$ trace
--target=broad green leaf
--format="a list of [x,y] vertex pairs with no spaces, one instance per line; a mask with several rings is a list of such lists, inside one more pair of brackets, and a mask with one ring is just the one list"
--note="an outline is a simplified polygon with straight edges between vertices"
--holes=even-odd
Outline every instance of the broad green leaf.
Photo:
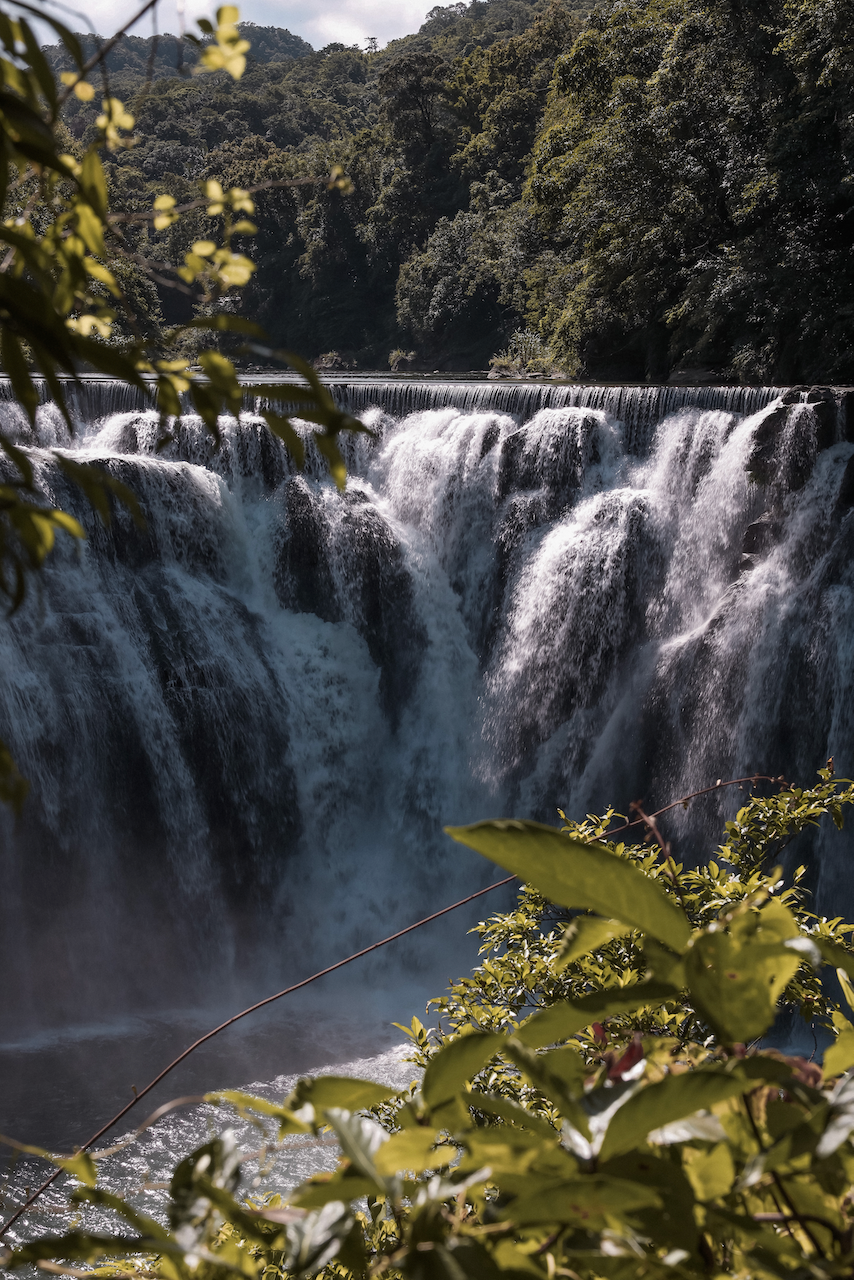
[[395,1096],[398,1091],[382,1084],[360,1079],[332,1076],[324,1076],[315,1078],[306,1077],[298,1081],[291,1095],[285,1102],[285,1107],[294,1112],[306,1103],[310,1103],[318,1112],[333,1107],[349,1111],[356,1111],[372,1107]]
[[[39,394],[32,380],[19,340],[7,325],[2,327],[2,357],[4,369],[10,379],[15,396],[26,412],[31,425],[35,425],[36,412],[39,404]],[[9,454],[9,449],[4,446],[4,450]]]
[[293,1133],[311,1133],[312,1127],[295,1115],[286,1107],[241,1091],[229,1090],[205,1094],[205,1100],[215,1105],[226,1104],[233,1106],[242,1114],[257,1114],[277,1119],[279,1123],[279,1137]]
[[[66,1262],[93,1262],[102,1257],[125,1257],[167,1254],[182,1256],[185,1251],[174,1240],[157,1236],[128,1236],[79,1231],[72,1231],[60,1236],[44,1237],[18,1247],[4,1261],[4,1265],[10,1268],[57,1259]],[[58,1274],[65,1274],[64,1268],[57,1268]]]
[[374,1155],[374,1164],[380,1175],[391,1176],[404,1171],[414,1174],[419,1174],[426,1170],[437,1170],[449,1164],[457,1156],[457,1147],[443,1143],[442,1136],[439,1131],[421,1126],[402,1130],[392,1135],[388,1142],[382,1145]]
[[843,968],[839,967],[836,971],[839,982],[846,1001],[850,1009],[854,1010],[854,986],[848,976],[847,972]]
[[97,1169],[94,1161],[88,1152],[81,1151],[73,1156],[64,1159],[56,1158],[56,1163],[86,1186],[93,1187],[97,1184]]
[[106,178],[101,160],[97,152],[93,149],[88,149],[83,159],[80,178],[81,187],[89,203],[98,215],[102,218],[106,216],[108,208],[108,195]]
[[[315,445],[326,460],[329,471],[339,491],[343,491],[346,486],[346,467],[334,435],[314,432]],[[322,421],[324,416],[323,410],[303,414],[308,420],[317,421]]]
[[566,930],[561,947],[557,953],[555,972],[560,972],[575,960],[613,940],[626,935],[632,931],[620,922],[591,916],[579,916]]
[[854,1063],[854,1030],[850,1031],[843,1031],[825,1052],[822,1065],[825,1077],[833,1077],[847,1071]]
[[610,1177],[626,1179],[656,1191],[662,1200],[662,1209],[638,1211],[641,1233],[668,1249],[681,1248],[692,1254],[697,1253],[698,1231],[694,1218],[695,1197],[691,1186],[680,1165],[666,1154],[662,1156],[647,1150],[639,1150],[617,1157],[600,1166],[598,1171]]
[[656,938],[677,953],[685,951],[692,930],[681,908],[669,898],[661,886],[626,859],[612,853],[603,844],[579,842],[561,834],[557,829],[531,822],[504,820],[446,829],[453,839],[474,849],[535,887],[552,901],[565,907],[584,908],[635,927]]
[[710,1151],[694,1148],[686,1148],[683,1152],[683,1167],[698,1200],[702,1202],[718,1198],[727,1194],[733,1185],[736,1170],[728,1143],[721,1141]]
[[431,1059],[426,1068],[422,1084],[422,1094],[428,1106],[434,1107],[454,1097],[472,1077],[476,1075],[503,1045],[506,1041],[502,1035],[485,1033],[473,1033],[449,1042]]
[[[55,450],[53,455],[59,467],[65,474],[83,493],[87,500],[100,517],[106,528],[110,525],[112,516],[110,497],[114,498],[127,509],[137,529],[144,532],[146,524],[138,499],[132,490],[100,466],[93,463],[80,463]],[[62,526],[77,536],[85,537],[85,533],[78,524],[69,517],[64,518],[81,531],[77,533],[67,522]]]
[[556,1072],[551,1069],[551,1054],[539,1054],[515,1038],[509,1038],[503,1052],[538,1089],[557,1106],[562,1116],[569,1121],[582,1135],[586,1142],[590,1137],[587,1114],[576,1097],[582,1093],[583,1077],[576,1074],[574,1070],[567,1072],[565,1062],[558,1062]]
[[[557,1135],[553,1127],[543,1118],[534,1114],[516,1102],[498,1095],[482,1093],[475,1089],[466,1095],[466,1100],[470,1107],[486,1114],[495,1116],[510,1123],[531,1131],[542,1138],[554,1140]],[[580,1055],[575,1055],[580,1059]]]
[[590,1230],[608,1225],[607,1218],[626,1215],[643,1208],[661,1208],[662,1201],[657,1191],[628,1180],[591,1175],[576,1180],[560,1182],[547,1190],[539,1190],[536,1194],[520,1197],[498,1213],[501,1218],[523,1225],[542,1223],[565,1224]]
[[563,1046],[539,1055],[540,1060],[551,1074],[564,1081],[571,1093],[580,1093],[585,1079],[590,1073],[590,1069],[582,1055],[576,1050],[568,1046]]
[[516,1038],[529,1047],[539,1048],[565,1040],[592,1024],[617,1014],[632,1012],[648,1006],[656,1006],[678,997],[678,990],[660,983],[648,982],[625,987],[616,987],[592,994],[574,1002],[565,1001],[552,1005],[533,1015],[522,1024],[516,1033]]
[[298,469],[302,470],[305,462],[305,446],[302,438],[292,425],[287,417],[269,410],[262,410],[262,416],[271,432],[284,443]]
[[787,984],[796,973],[801,962],[800,956],[780,943],[767,943],[744,940],[722,931],[708,930],[695,936],[685,958],[685,968],[690,992],[702,1016],[725,1043],[749,1042],[761,1036],[773,1021],[779,997]]
[[657,981],[681,990],[686,986],[686,977],[683,958],[662,945],[655,938],[645,937],[643,944],[643,956],[653,978]]
[[170,1237],[169,1232],[154,1219],[137,1210],[120,1196],[100,1188],[85,1186],[78,1189],[73,1196],[75,1203],[88,1203],[112,1210],[123,1218],[141,1234],[156,1238],[163,1244],[169,1243]]
[[837,969],[842,969],[849,979],[854,980],[854,954],[842,946],[828,939],[813,935],[812,939],[820,953],[824,962],[831,965]]
[[288,1202],[296,1207],[304,1209],[318,1209],[335,1202],[345,1202],[379,1194],[376,1180],[365,1176],[357,1175],[323,1181],[319,1180],[304,1183],[288,1198]]
[[602,1160],[629,1151],[645,1141],[650,1132],[701,1110],[709,1110],[720,1102],[748,1091],[756,1084],[722,1071],[696,1070],[677,1075],[671,1075],[662,1081],[639,1090],[615,1113],[608,1127],[601,1150]]
[[358,1173],[378,1180],[378,1172],[374,1159],[375,1155],[389,1140],[389,1134],[377,1122],[367,1117],[336,1107],[325,1108],[324,1115],[332,1127],[339,1141],[343,1154]]

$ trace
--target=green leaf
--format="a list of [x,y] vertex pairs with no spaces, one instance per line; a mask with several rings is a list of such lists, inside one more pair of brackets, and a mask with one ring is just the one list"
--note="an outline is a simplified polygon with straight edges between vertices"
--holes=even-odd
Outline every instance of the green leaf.
[[[339,491],[343,491],[346,485],[346,467],[334,435],[314,432],[314,440],[319,451],[326,460],[329,471]],[[311,413],[305,415],[311,420],[317,421],[322,419],[322,411],[317,414]]]
[[854,987],[845,969],[838,967],[836,973],[845,999],[850,1009],[854,1010]]
[[106,179],[102,163],[96,150],[90,148],[86,153],[82,161],[80,180],[81,188],[88,202],[99,217],[103,219],[107,215],[108,205],[108,195]]
[[218,314],[194,318],[165,335],[170,342],[185,332],[192,330],[207,330],[219,332],[235,332],[257,337],[264,337],[264,332],[260,326],[244,317],[228,313]]
[[[137,498],[130,488],[95,463],[80,463],[55,450],[53,455],[60,469],[83,493],[87,500],[100,517],[106,528],[110,525],[112,516],[110,497],[116,498],[126,508],[139,531],[145,531],[146,523]],[[67,523],[72,517],[65,517],[65,526],[69,532],[74,532]],[[75,536],[86,536],[75,520],[78,532]]]
[[418,1175],[426,1170],[438,1170],[453,1161],[457,1155],[457,1147],[443,1143],[442,1134],[437,1130],[418,1126],[395,1133],[374,1155],[374,1164],[380,1175],[391,1176],[403,1171]]
[[[19,340],[8,326],[2,326],[2,356],[3,366],[10,379],[15,396],[26,412],[31,425],[35,426],[36,414],[39,404],[40,397],[31,377]],[[4,450],[9,454],[9,450],[4,443]]]
[[366,1196],[375,1196],[378,1192],[376,1181],[372,1178],[359,1175],[332,1179],[325,1181],[311,1181],[303,1183],[289,1198],[289,1203],[299,1208],[310,1210],[321,1208],[330,1203],[361,1199]]
[[657,1191],[628,1180],[592,1175],[583,1178],[561,1182],[546,1190],[539,1190],[533,1195],[520,1197],[498,1213],[499,1217],[523,1225],[542,1223],[566,1224],[590,1230],[607,1226],[609,1217],[627,1215],[639,1209],[662,1207],[662,1200]]
[[284,1105],[290,1110],[297,1111],[308,1102],[319,1112],[333,1107],[351,1111],[357,1111],[375,1106],[395,1096],[399,1090],[367,1080],[333,1076],[300,1079]]
[[557,829],[531,822],[504,820],[446,829],[453,839],[474,849],[536,888],[555,903],[572,908],[584,908],[635,927],[656,938],[678,954],[684,951],[691,935],[691,929],[681,908],[670,900],[659,884],[627,860],[611,852],[603,844],[579,842],[561,834]]
[[135,1237],[80,1231],[72,1231],[60,1236],[42,1238],[18,1247],[4,1261],[4,1265],[11,1268],[48,1260],[93,1262],[102,1257],[167,1254],[183,1255],[184,1250],[169,1238],[139,1236]]
[[97,1181],[97,1168],[91,1156],[84,1150],[68,1158],[56,1158],[56,1163],[86,1186],[94,1187]]
[[472,1077],[476,1075],[505,1042],[505,1036],[477,1032],[448,1042],[428,1063],[422,1083],[422,1094],[428,1106],[434,1107],[455,1096]]
[[50,66],[42,53],[38,43],[27,21],[21,17],[19,21],[19,29],[26,48],[27,61],[32,68],[42,92],[51,108],[56,106],[56,82]]
[[554,972],[559,973],[575,960],[590,953],[617,938],[625,936],[632,931],[618,921],[592,916],[578,916],[566,930],[562,944],[557,954]]
[[751,1041],[762,1035],[774,1020],[778,998],[801,964],[801,956],[779,943],[756,942],[711,929],[695,936],[685,958],[685,967],[689,990],[701,1015],[723,1041],[730,1044]]
[[661,983],[649,982],[623,987],[616,987],[592,994],[574,1002],[565,1001],[554,1004],[535,1014],[522,1023],[515,1037],[528,1047],[539,1048],[565,1040],[592,1024],[618,1014],[633,1012],[648,1006],[655,1006],[675,999],[679,993],[677,989]]
[[826,1077],[831,1077],[841,1074],[854,1065],[854,1030],[850,1031],[843,1031],[824,1053],[822,1065],[823,1071]]
[[698,1201],[705,1202],[726,1195],[732,1187],[736,1172],[730,1148],[726,1142],[720,1142],[710,1151],[687,1147],[683,1153],[683,1168]]
[[[515,1125],[531,1131],[542,1138],[554,1140],[557,1136],[554,1128],[543,1118],[536,1115],[512,1100],[493,1094],[488,1094],[472,1089],[466,1096],[466,1101],[470,1107],[486,1114],[495,1116]],[[575,1055],[582,1062],[580,1055]],[[544,1059],[549,1056],[544,1054]]]
[[257,1114],[274,1118],[279,1120],[279,1137],[295,1133],[311,1133],[312,1126],[301,1120],[285,1106],[236,1090],[228,1090],[205,1094],[205,1100],[216,1105],[226,1104],[234,1107],[243,1115]]
[[727,1099],[749,1091],[755,1087],[755,1083],[721,1071],[696,1070],[668,1076],[665,1080],[638,1090],[615,1113],[609,1124],[600,1153],[602,1160],[631,1150],[644,1141],[650,1132],[701,1110],[707,1110]]
[[90,1203],[114,1211],[143,1235],[155,1238],[163,1245],[170,1241],[170,1233],[154,1219],[140,1212],[118,1195],[96,1187],[83,1186],[75,1191],[73,1198],[76,1203]]
[[269,410],[262,410],[261,414],[271,432],[284,443],[299,470],[303,469],[305,462],[305,447],[303,439],[294,428],[287,417]]
[[817,935],[811,937],[825,963],[829,964],[838,969],[842,969],[850,979],[854,980],[854,954],[842,946],[828,939]]

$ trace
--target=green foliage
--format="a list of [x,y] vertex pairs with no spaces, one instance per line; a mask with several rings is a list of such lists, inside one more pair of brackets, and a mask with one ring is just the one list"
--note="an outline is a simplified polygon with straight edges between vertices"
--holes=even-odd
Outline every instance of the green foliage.
[[[262,59],[250,60],[237,89],[223,74],[167,77],[168,67],[155,50],[156,93],[149,82],[144,40],[129,48],[113,74],[113,91],[134,107],[138,145],[114,151],[106,166],[112,201],[132,214],[149,207],[155,189],[188,203],[201,179],[243,188],[295,180],[305,185],[271,188],[258,202],[257,272],[246,289],[246,313],[261,318],[276,343],[317,355],[333,346],[348,363],[381,368],[390,349],[416,347],[419,367],[483,367],[497,350],[494,367],[509,373],[562,371],[587,378],[773,381],[852,380],[851,167],[850,99],[854,54],[850,4],[810,0],[765,0],[751,7],[722,0],[608,0],[585,9],[555,0],[476,0],[433,9],[419,32],[372,53],[334,43],[315,53],[270,34]],[[203,211],[157,241],[169,261],[211,234]],[[70,140],[86,147],[97,138],[97,105],[74,99],[66,109]],[[504,348],[510,334],[528,330],[543,341],[533,367],[523,369]],[[348,198],[307,181],[339,161],[354,182]],[[177,325],[187,314],[183,299],[160,292],[163,323]]]
[[[721,1276],[826,1280],[849,1275],[854,1261],[854,1090],[848,1069],[854,1059],[854,954],[845,941],[854,926],[817,918],[805,905],[801,868],[787,885],[774,863],[782,845],[828,816],[841,826],[843,807],[854,802],[854,783],[834,783],[828,768],[817,786],[750,800],[726,827],[725,839],[707,866],[688,870],[656,846],[609,842],[613,812],[556,830],[529,823],[480,823],[452,834],[509,870],[524,865],[527,878],[517,908],[478,925],[486,960],[437,1003],[443,1028],[430,1033],[415,1017],[409,1032],[424,1079],[400,1094],[370,1082],[332,1077],[301,1081],[281,1105],[232,1091],[207,1100],[279,1126],[279,1141],[289,1133],[335,1134],[341,1153],[336,1171],[310,1177],[287,1198],[240,1196],[240,1155],[228,1130],[178,1163],[171,1180],[167,1229],[99,1188],[87,1166],[73,1197],[83,1214],[86,1203],[111,1208],[133,1231],[42,1237],[5,1253],[4,1267],[120,1259],[123,1274],[180,1278],[234,1275],[352,1280],[381,1276],[437,1280],[495,1280]],[[759,1044],[779,1011],[798,1010],[833,1039],[821,1067]],[[846,1013],[837,1006],[820,979],[820,963],[838,963]]]
[[675,366],[705,369],[726,380],[779,382],[851,378],[851,243],[841,228],[851,216],[851,138],[839,110],[848,90],[851,61],[850,6],[773,1],[750,7],[713,0],[631,0],[602,10],[567,55],[557,61],[546,123],[535,145],[526,199],[543,237],[544,259],[531,267],[531,312],[569,367],[586,374],[662,378]]
[[528,373],[550,373],[558,371],[549,349],[538,333],[529,329],[516,331],[512,335],[506,348],[490,358],[490,366],[498,373],[513,375]]

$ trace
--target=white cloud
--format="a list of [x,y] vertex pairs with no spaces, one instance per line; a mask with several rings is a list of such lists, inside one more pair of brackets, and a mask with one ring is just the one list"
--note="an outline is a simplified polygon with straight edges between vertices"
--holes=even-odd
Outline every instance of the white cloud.
[[[381,45],[417,30],[434,0],[331,0],[321,5],[308,0],[244,0],[240,7],[242,19],[258,24],[285,27],[318,48],[335,41],[347,44],[363,44],[368,37],[375,36]],[[103,35],[110,35],[142,7],[142,0],[92,0],[77,7],[73,0],[66,4],[43,3],[42,7],[76,30],[95,30]],[[178,31],[181,25],[180,0],[159,0],[157,7],[157,26],[160,31]],[[218,0],[185,0],[182,6],[186,27],[193,29],[196,17],[213,15]],[[133,29],[134,34],[146,36],[153,31],[152,14],[147,14]]]

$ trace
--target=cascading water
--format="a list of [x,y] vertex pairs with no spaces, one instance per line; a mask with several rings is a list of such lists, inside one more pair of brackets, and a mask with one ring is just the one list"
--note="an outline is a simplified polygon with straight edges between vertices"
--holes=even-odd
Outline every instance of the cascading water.
[[[172,444],[157,453],[157,417],[112,383],[88,383],[73,402],[80,428],[71,442],[53,405],[42,406],[35,436],[8,399],[0,407],[3,426],[30,447],[42,492],[85,523],[87,543],[64,542],[22,610],[1,628],[0,729],[33,787],[21,821],[3,815],[2,1022],[8,1044],[118,1019],[124,1012],[234,1003],[371,941],[493,878],[493,871],[441,835],[443,824],[511,814],[554,821],[557,805],[574,815],[637,798],[660,802],[721,777],[760,771],[808,782],[831,752],[841,773],[854,770],[854,708],[852,704],[854,428],[842,393],[756,389],[596,388],[357,380],[334,391],[375,433],[345,443],[351,478],[344,496],[333,489],[316,458],[300,476],[249,404],[239,422],[225,419],[218,453],[195,417],[181,418]],[[49,450],[59,446],[99,462],[138,493],[148,524],[141,534],[121,510],[106,531],[63,478]],[[828,849],[814,841],[812,879],[821,909],[852,912],[845,834]],[[430,939],[394,954],[391,984],[422,968],[436,993],[459,965]],[[682,856],[701,857],[722,813],[719,798],[678,830]]]

